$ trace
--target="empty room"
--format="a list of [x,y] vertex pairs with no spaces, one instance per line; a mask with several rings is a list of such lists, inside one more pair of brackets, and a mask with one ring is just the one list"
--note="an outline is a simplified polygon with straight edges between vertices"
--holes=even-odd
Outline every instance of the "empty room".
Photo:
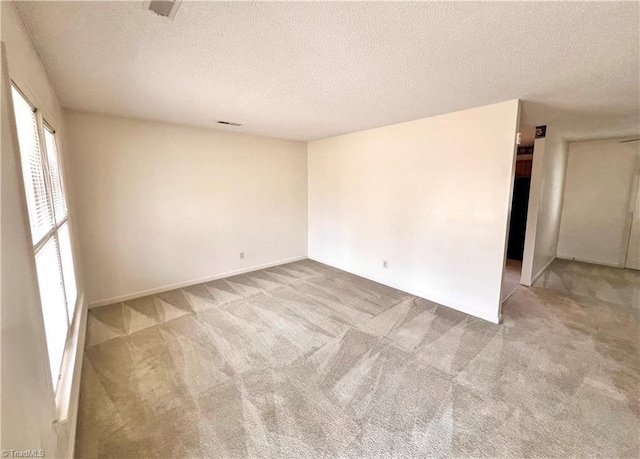
[[638,458],[640,448],[640,2],[224,2],[180,0],[124,1],[1,1],[0,336],[0,449],[3,457],[107,458],[383,458],[465,457]]

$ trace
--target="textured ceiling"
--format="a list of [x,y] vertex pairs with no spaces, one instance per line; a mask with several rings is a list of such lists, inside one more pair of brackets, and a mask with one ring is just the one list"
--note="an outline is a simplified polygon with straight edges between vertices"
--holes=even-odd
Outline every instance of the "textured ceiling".
[[[523,124],[530,126],[559,119],[634,117],[639,116],[639,6],[638,2],[478,3],[231,3],[183,2],[173,22],[143,9],[143,2],[47,2],[25,2],[17,5],[63,105],[74,109],[210,127],[298,140],[316,139],[405,121],[516,98],[524,99]],[[216,125],[217,119],[243,123],[242,127],[232,128]]]

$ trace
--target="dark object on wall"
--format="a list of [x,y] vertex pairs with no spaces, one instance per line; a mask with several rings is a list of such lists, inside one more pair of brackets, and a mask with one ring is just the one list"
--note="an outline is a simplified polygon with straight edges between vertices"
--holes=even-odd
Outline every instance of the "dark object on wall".
[[174,19],[176,12],[182,1],[183,0],[149,0],[144,3],[144,7],[155,13],[160,16],[165,17],[169,19]]
[[510,224],[507,254],[508,259],[523,261],[523,256],[525,235],[529,197],[531,177],[516,177],[514,187]]
[[517,150],[517,155],[532,154],[534,153],[534,148],[533,146],[525,147],[520,146]]
[[547,126],[545,125],[541,126],[536,126],[535,137],[536,138],[542,138],[546,137],[546,130]]

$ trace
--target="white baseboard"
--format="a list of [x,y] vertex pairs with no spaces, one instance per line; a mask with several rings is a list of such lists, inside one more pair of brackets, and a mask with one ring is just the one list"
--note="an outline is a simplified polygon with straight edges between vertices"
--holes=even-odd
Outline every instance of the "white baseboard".
[[610,263],[598,261],[587,259],[577,258],[573,257],[557,256],[558,259],[573,261],[604,266],[607,266],[617,268],[624,268],[624,264],[622,263]]
[[420,291],[412,287],[398,283],[390,282],[372,277],[359,272],[351,271],[344,269],[324,260],[309,256],[309,259],[332,267],[364,278],[396,289],[424,299],[441,305],[482,319],[494,323],[499,324],[501,320],[501,316],[500,312],[497,316],[490,315],[476,309],[463,306],[445,304],[441,301],[432,297],[428,292]]
[[532,277],[531,284],[530,286],[534,286],[533,285],[544,272],[546,271],[556,258],[557,257],[552,257],[543,267],[539,272]]
[[263,269],[302,260],[309,258],[305,255],[249,267],[217,274],[205,277],[145,290],[93,302],[89,305],[89,309],[95,308],[103,306],[139,298],[146,296],[173,290],[215,280],[233,276]]
[[505,298],[501,299],[501,304],[504,304],[507,300],[508,299],[513,295],[522,284],[519,283]]

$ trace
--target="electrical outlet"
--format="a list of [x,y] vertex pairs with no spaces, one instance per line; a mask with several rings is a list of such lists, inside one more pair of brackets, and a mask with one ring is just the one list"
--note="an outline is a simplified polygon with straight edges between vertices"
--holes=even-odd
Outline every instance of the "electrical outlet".
[[383,268],[386,269],[388,268],[388,262],[387,260],[383,260]]
[[244,259],[245,258],[245,254],[244,252],[240,252],[240,259]]

